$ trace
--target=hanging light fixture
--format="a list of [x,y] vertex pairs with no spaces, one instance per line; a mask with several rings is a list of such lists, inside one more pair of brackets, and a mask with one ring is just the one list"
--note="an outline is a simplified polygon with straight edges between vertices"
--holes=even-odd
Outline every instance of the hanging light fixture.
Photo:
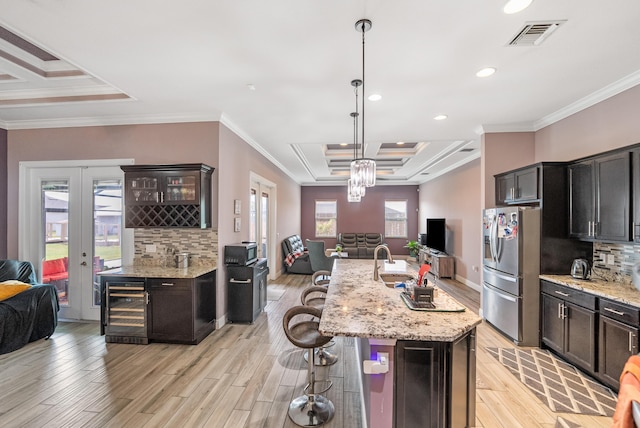
[[[358,185],[364,187],[371,187],[375,186],[376,176],[376,163],[374,159],[369,158],[365,158],[365,105],[364,101],[365,87],[365,32],[371,29],[372,25],[371,21],[367,19],[361,19],[356,22],[355,26],[356,30],[362,33],[362,80],[359,81],[363,88],[362,112],[361,151],[361,157],[354,159],[351,163],[350,174],[353,185]],[[351,84],[357,87],[354,83],[355,79]]]
[[[348,202],[360,202],[362,196],[364,196],[364,191],[365,187],[355,183],[358,181],[351,178],[349,178],[347,182],[348,198]],[[358,102],[357,104],[357,89],[361,82],[357,80],[358,84],[354,84],[355,80],[351,84],[355,87],[356,101],[356,111],[349,114],[353,118],[354,124],[354,159],[358,158],[357,157],[357,128],[358,130],[357,119],[359,115],[357,111]]]

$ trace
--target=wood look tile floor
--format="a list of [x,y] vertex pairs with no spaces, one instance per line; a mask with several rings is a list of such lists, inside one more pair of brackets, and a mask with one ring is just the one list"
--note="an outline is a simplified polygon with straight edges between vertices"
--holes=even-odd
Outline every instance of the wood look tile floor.
[[[0,427],[11,427],[293,427],[287,416],[288,402],[300,394],[306,378],[306,364],[302,358],[302,351],[290,344],[282,330],[281,317],[289,307],[299,304],[300,291],[310,283],[310,275],[284,275],[268,285],[271,290],[284,292],[278,300],[269,302],[264,314],[252,325],[229,324],[209,336],[197,346],[155,343],[147,345],[105,344],[97,323],[61,322],[50,341],[40,340],[10,354],[0,355]],[[610,427],[612,418],[553,413],[486,351],[486,347],[514,347],[511,343],[484,323],[478,327],[476,427],[553,427],[558,416],[584,427]],[[336,345],[329,350],[339,355],[339,362],[318,375],[330,377],[334,384],[326,394],[336,405],[336,416],[326,427],[362,427],[354,341],[347,338],[336,338]],[[440,286],[476,313],[480,304],[478,293],[454,281],[443,281]]]

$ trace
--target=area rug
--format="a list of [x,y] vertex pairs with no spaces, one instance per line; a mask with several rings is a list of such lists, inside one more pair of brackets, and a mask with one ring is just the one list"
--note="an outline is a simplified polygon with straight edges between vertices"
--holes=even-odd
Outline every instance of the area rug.
[[518,380],[524,384],[543,402],[554,412],[607,416],[611,417],[615,410],[617,396],[608,388],[591,379],[569,364],[554,356],[548,350],[534,349],[487,348],[490,354],[506,367]]

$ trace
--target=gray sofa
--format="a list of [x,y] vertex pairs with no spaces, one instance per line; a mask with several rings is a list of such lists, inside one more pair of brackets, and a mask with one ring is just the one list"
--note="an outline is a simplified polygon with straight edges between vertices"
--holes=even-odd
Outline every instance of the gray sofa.
[[311,267],[311,264],[309,256],[299,235],[291,235],[282,241],[283,260],[285,269],[287,273],[306,274],[310,275],[314,273]]
[[[349,258],[369,259],[373,259],[375,247],[379,245],[385,245],[382,233],[338,233],[337,244],[338,245],[342,246],[343,251],[347,252]],[[382,250],[378,253],[380,258],[387,258],[387,250]]]

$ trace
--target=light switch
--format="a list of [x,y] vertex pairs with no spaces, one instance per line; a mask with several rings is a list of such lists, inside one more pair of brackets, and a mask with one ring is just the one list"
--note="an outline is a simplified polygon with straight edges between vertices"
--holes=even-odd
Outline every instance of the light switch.
[[150,244],[152,245],[146,245],[146,252],[149,253],[154,253],[158,250],[157,249],[155,244]]
[[608,256],[607,254],[607,264],[610,265],[614,265],[615,263],[615,256],[613,254],[609,254]]

